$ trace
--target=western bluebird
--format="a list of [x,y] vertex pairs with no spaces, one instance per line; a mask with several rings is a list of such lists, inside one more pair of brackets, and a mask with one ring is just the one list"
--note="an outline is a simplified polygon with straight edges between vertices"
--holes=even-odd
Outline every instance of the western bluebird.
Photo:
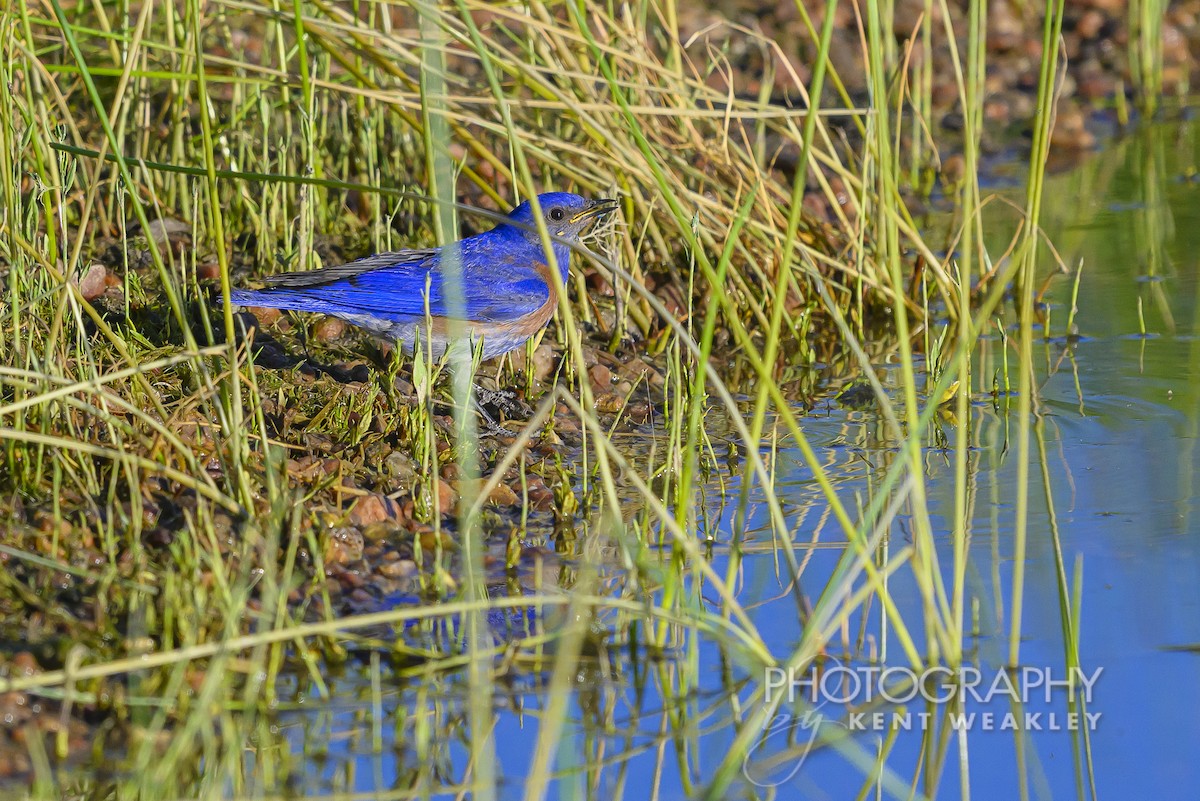
[[[447,350],[455,318],[472,340],[482,338],[482,357],[488,360],[518,347],[546,326],[557,306],[557,293],[567,280],[570,251],[567,243],[577,242],[595,220],[616,208],[616,200],[589,200],[570,193],[547,193],[537,196],[548,232],[558,239],[552,245],[560,275],[552,275],[529,201],[520,204],[495,228],[444,247],[381,253],[342,265],[311,271],[288,273],[266,278],[267,289],[232,291],[231,302],[243,306],[285,309],[330,314],[398,343],[411,352],[419,335],[422,348],[429,344],[436,359]],[[449,253],[457,255],[461,268],[460,314],[453,313],[444,261]]]

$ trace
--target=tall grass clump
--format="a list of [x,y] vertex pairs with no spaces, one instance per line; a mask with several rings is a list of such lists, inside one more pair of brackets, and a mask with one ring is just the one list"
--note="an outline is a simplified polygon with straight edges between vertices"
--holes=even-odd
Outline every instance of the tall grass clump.
[[1139,110],[1146,115],[1153,115],[1159,110],[1164,88],[1163,20],[1167,9],[1165,4],[1151,0],[1135,0],[1128,5],[1129,32],[1128,51],[1131,77]]
[[[800,108],[743,95],[730,79],[724,28],[680,39],[677,3],[212,2],[127,5],[17,1],[0,12],[0,258],[7,295],[0,309],[0,426],[4,576],[0,581],[1,637],[51,643],[35,671],[8,670],[0,688],[53,702],[64,721],[104,720],[85,735],[120,757],[116,776],[84,779],[80,796],[275,796],[329,751],[277,737],[277,715],[303,707],[294,687],[332,704],[340,677],[358,667],[367,678],[371,749],[382,752],[385,697],[395,681],[413,693],[388,724],[412,762],[402,794],[497,794],[496,712],[514,672],[535,675],[545,693],[523,795],[539,799],[556,780],[556,743],[573,715],[569,692],[605,665],[596,652],[624,653],[680,707],[671,734],[687,743],[700,642],[715,642],[741,676],[820,663],[853,625],[877,625],[892,649],[875,657],[917,667],[963,664],[969,613],[971,397],[985,385],[971,359],[1013,279],[1019,287],[1017,441],[1023,472],[1035,443],[1031,331],[1041,178],[1052,117],[1062,5],[1047,5],[1039,118],[1020,245],[1001,267],[985,251],[978,171],[984,80],[985,10],[973,5],[963,21],[942,2],[918,32],[924,67],[910,71],[884,6],[861,9],[870,101],[855,107],[830,59],[836,2],[814,18],[796,4],[817,56],[803,79],[770,41],[741,32],[780,69]],[[485,215],[552,188],[621,199],[621,224],[598,235],[545,337],[496,367],[402,355],[366,340],[336,341],[294,319],[252,327],[228,302],[231,287],[275,271],[313,268],[370,252],[441,243],[491,224]],[[877,471],[869,498],[841,493],[803,423],[820,364],[866,378],[899,452]],[[959,68],[966,168],[949,255],[926,242],[903,199],[929,176],[929,51],[949,43]],[[803,636],[785,653],[769,645],[740,586],[746,520],[765,519],[790,615],[803,622]],[[777,494],[779,449],[794,449],[818,488],[838,564],[826,580],[806,582],[800,522]],[[724,798],[781,702],[751,684],[728,708],[731,748],[686,790]],[[396,549],[413,569],[406,602],[388,606],[337,584],[347,561]],[[863,793],[933,797],[941,773],[902,777],[880,750],[836,737],[826,742],[862,770]],[[954,519],[931,518],[924,460],[944,403],[953,403]],[[25,769],[42,795],[55,795],[84,735],[65,723],[52,738],[32,737]],[[527,413],[484,435],[471,400],[474,383],[520,390]],[[1030,475],[1022,472],[1008,662],[1019,664],[1021,558]],[[713,530],[711,486],[736,486],[733,531]],[[901,571],[917,585],[921,614],[905,616],[889,589]],[[492,635],[497,616],[538,623],[507,642]],[[898,359],[900,384],[884,388],[873,365]],[[1059,564],[1063,621],[1071,622],[1072,584]],[[931,766],[948,756],[945,741],[928,744]],[[898,517],[909,521],[910,540],[892,539]],[[453,748],[469,758],[444,771]],[[438,694],[461,675],[461,694]],[[520,583],[536,559],[537,581]]]

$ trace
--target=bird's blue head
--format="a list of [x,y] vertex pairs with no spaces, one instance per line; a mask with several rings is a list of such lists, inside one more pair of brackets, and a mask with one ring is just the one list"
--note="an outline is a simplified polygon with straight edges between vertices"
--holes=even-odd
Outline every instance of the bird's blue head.
[[[593,222],[617,208],[617,201],[608,199],[589,200],[571,193],[552,192],[538,195],[538,203],[548,231],[553,236],[574,242],[586,232]],[[508,215],[509,223],[527,238],[541,242],[534,218],[534,208],[529,200],[515,207]]]

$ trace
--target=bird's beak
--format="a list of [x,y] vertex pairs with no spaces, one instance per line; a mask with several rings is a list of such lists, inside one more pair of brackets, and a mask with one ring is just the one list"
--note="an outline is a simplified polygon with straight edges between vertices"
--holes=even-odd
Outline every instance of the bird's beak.
[[598,199],[591,202],[589,206],[580,212],[573,216],[569,221],[573,224],[578,223],[590,219],[601,217],[616,210],[619,204],[618,200],[612,199]]

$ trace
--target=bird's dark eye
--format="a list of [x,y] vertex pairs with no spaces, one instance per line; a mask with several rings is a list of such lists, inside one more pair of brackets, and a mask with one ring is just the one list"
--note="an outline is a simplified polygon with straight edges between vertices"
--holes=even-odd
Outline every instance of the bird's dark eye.
[[556,221],[560,221],[564,218],[565,214],[564,210],[561,208],[554,208],[549,211],[549,216],[551,220]]

